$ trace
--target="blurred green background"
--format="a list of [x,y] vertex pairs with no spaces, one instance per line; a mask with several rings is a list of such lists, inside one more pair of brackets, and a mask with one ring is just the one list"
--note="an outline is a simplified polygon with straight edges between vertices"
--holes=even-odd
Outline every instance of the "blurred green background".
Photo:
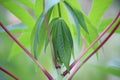
[[[119,40],[120,42],[120,34],[114,34],[109,40],[103,47],[100,51],[99,49],[99,57],[97,61],[96,56],[94,56],[80,69],[74,77],[73,80],[120,80],[120,45]],[[13,42],[6,33],[2,33],[1,31],[0,36],[0,65],[20,78],[20,80],[47,80],[47,79],[42,72],[36,65],[21,49],[20,53],[19,51],[16,56],[9,60],[9,57],[11,50]],[[50,47],[48,47],[46,53],[41,55],[39,59],[40,62],[52,75],[57,77],[57,73],[54,68],[50,51]],[[9,25],[13,24],[20,23],[19,19],[18,19],[8,11],[4,8],[1,5],[0,7],[0,21],[4,23],[5,25]],[[120,0],[114,0],[113,2],[104,15],[104,18],[109,18],[107,17],[114,18],[117,13],[120,9]],[[79,1],[82,8],[85,13],[88,14],[89,11],[91,6],[91,1],[93,0],[81,0]],[[3,72],[1,70],[0,73],[0,80],[15,80]],[[15,36],[18,37],[20,33],[16,33],[18,32],[14,33]],[[30,45],[26,48],[30,49]],[[111,68],[111,66],[115,68],[116,69]],[[105,37],[104,35],[103,39]]]

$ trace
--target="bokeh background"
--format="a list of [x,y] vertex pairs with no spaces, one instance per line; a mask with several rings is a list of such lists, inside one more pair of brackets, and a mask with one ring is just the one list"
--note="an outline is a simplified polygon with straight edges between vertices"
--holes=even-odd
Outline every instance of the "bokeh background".
[[[74,77],[73,80],[120,80],[120,72],[119,74],[114,71],[115,72],[110,72],[105,69],[105,66],[110,65],[116,66],[117,65],[119,66],[118,70],[115,71],[120,71],[120,34],[117,34],[117,33],[113,35],[109,40],[103,47],[103,48],[98,51],[99,53],[99,57],[97,60],[96,56],[94,56],[80,69]],[[0,66],[4,67],[5,68],[17,76],[20,77],[20,80],[47,80],[47,79],[41,71],[35,64],[21,49],[20,53],[19,51],[16,56],[11,59],[9,59],[9,55],[10,55],[13,42],[6,33],[0,33]],[[1,21],[6,25],[11,25],[16,24],[21,22],[20,20],[15,17],[15,16],[0,5],[0,21]],[[49,48],[48,46],[46,54],[42,54],[39,59],[39,60],[41,63],[52,75],[57,77],[56,72],[54,69],[53,63],[51,59],[50,46]],[[103,16],[103,18],[114,18],[116,15],[120,10],[120,0],[114,0],[112,4],[110,6],[106,11]],[[87,14],[88,14],[91,8],[91,4],[92,0],[79,0],[80,5],[83,11]],[[4,73],[5,72],[0,71],[0,80],[14,80],[14,79]],[[16,33],[18,32],[14,33],[15,36],[18,37],[20,33]],[[102,38],[103,40],[104,38],[107,34]],[[30,46],[28,46],[28,49],[30,49]],[[115,63],[116,65],[114,65]]]

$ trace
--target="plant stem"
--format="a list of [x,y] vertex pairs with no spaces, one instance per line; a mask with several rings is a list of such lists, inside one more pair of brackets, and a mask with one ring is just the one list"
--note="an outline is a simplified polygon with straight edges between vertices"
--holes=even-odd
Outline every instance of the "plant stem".
[[[101,38],[111,27],[119,17],[120,16],[120,12],[119,11],[116,17],[115,17],[113,21],[109,24],[99,36],[89,45],[87,49],[86,48],[82,55],[78,56],[78,58],[72,63],[76,64],[75,63],[80,61],[81,57],[85,55],[85,54],[97,41],[101,39]],[[64,71],[62,75],[64,76],[69,72]],[[72,65],[74,64],[70,65],[71,69],[72,69],[74,65]]]
[[[56,70],[57,69],[61,68],[57,62],[55,55],[54,48],[52,40],[50,33],[50,30],[47,17],[45,13],[44,16],[45,21],[46,25],[46,28],[48,36],[48,40],[49,39],[52,52],[53,59],[55,66]],[[45,0],[44,0],[43,5],[44,3],[43,7],[45,11]]]
[[59,17],[61,17],[61,12],[60,7],[60,3],[58,3],[58,9]]
[[36,63],[47,77],[49,80],[54,80],[52,77],[43,66],[39,63],[29,51],[16,39],[7,29],[0,21],[0,25],[9,36],[21,47],[32,60]]
[[8,71],[4,68],[3,69],[0,65],[0,70],[4,72],[16,80],[19,80],[15,75]]
[[93,52],[86,58],[85,59],[79,66],[75,66],[77,67],[75,68],[73,73],[68,77],[68,80],[71,80],[72,78],[75,74],[87,61],[100,49],[108,40],[113,34],[117,29],[119,27],[120,23],[120,20],[110,33],[105,39]]
[[[108,25],[100,35],[92,42],[84,52],[85,54],[97,41],[101,39],[101,38],[112,26],[119,17],[120,16],[120,12],[119,12],[112,22]],[[82,55],[77,58],[77,62],[78,61],[80,60],[83,55],[84,57],[84,54]]]

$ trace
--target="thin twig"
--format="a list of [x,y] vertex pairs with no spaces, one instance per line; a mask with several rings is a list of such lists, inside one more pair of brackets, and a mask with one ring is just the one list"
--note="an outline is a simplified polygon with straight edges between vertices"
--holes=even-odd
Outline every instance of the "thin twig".
[[48,73],[46,69],[38,62],[40,61],[37,61],[34,57],[29,51],[30,50],[28,50],[15,38],[7,29],[0,21],[0,25],[4,30],[13,40],[14,41],[21,47],[32,60],[37,64],[46,76],[49,80],[53,80],[52,76]]
[[[47,19],[46,13],[44,13],[45,24],[46,23],[46,30],[47,30],[48,38],[50,42],[51,50],[52,50],[53,61],[54,61],[55,67],[56,69],[59,69],[61,67],[58,65],[57,60],[56,61],[55,52],[54,52],[54,46],[53,45],[52,39],[50,34],[50,28],[49,28],[48,19]],[[43,7],[44,7],[44,10],[45,10],[45,0],[44,0],[44,3],[43,3],[44,4]],[[44,12],[45,12],[45,11]]]
[[[116,17],[115,17],[113,21],[109,24],[99,36],[89,45],[87,49],[86,48],[82,55],[81,55],[69,66],[72,67],[76,64],[74,63],[77,63],[79,60],[80,62],[81,57],[85,55],[85,54],[97,41],[101,39],[101,38],[111,27],[119,17],[120,16],[120,12],[119,11]],[[64,71],[62,75],[64,76],[69,72]],[[72,68],[71,67],[71,69],[72,69]]]
[[80,65],[76,67],[77,68],[73,70],[75,71],[70,75],[69,76],[67,80],[71,80],[72,78],[75,74],[87,61],[100,49],[108,40],[114,33],[116,31],[120,24],[120,20],[117,24],[109,34],[105,39],[93,52],[86,58],[85,59]]
[[4,72],[16,80],[19,80],[18,77],[17,77],[13,74],[4,68],[0,66],[0,70]]

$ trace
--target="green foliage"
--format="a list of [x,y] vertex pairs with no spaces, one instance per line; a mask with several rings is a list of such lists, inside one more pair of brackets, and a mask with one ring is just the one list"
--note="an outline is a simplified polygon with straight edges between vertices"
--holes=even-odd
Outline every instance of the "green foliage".
[[71,57],[71,55],[73,47],[73,41],[70,30],[69,29],[67,25],[64,21],[65,20],[60,19],[62,18],[58,18],[53,20],[52,20],[50,24],[51,28],[52,26],[51,33],[53,42],[55,53],[57,60],[61,65],[63,62],[66,67],[68,71],[69,69],[69,65]]
[[42,14],[43,8],[43,3],[42,5],[43,1],[44,0],[36,0],[35,3],[35,7],[34,11],[37,18]]
[[[35,28],[32,34],[36,34],[34,35],[32,35],[31,39],[32,37],[32,47],[33,45],[32,49],[33,48],[34,55],[37,59],[37,55],[35,54],[38,54],[38,56],[43,48],[44,44],[44,40],[45,41],[47,35],[46,32],[46,27],[44,19],[44,14],[41,14],[41,15],[38,20],[35,26]],[[52,10],[51,8],[48,14],[47,12],[48,16],[48,18],[50,18],[50,17]],[[43,36],[44,34],[44,38]],[[48,19],[48,20],[49,20],[49,19]]]
[[49,0],[45,0],[45,4],[44,13],[47,13],[49,10],[51,8],[61,0],[51,0],[53,1]]
[[16,1],[21,3],[22,4],[23,4],[28,7],[32,9],[34,9],[34,3],[30,0],[12,0],[15,2]]
[[89,16],[88,16],[90,20],[95,27],[97,27],[97,25],[99,22],[102,16],[106,10],[110,5],[113,1],[114,0],[104,0],[106,1],[100,0],[93,0],[92,7],[92,9],[90,11]]
[[11,12],[17,17],[24,23],[28,26],[30,27],[27,29],[31,30],[35,22],[31,15],[27,12],[27,10],[23,8],[14,2],[10,0],[11,1],[8,1],[0,3],[0,4],[10,11]]
[[81,25],[86,32],[88,32],[87,29],[84,19],[82,13],[77,10],[72,8],[67,2],[64,2],[67,8],[71,14],[74,20],[76,27],[76,28],[78,35],[78,45],[80,42],[80,26],[78,25]]
[[[43,2],[44,0],[35,0],[35,4],[33,0],[0,0],[0,4],[12,13],[18,18],[20,19],[22,23],[13,25],[7,26],[7,29],[15,35],[21,43],[22,44],[29,49],[29,47],[34,54],[34,57],[39,60],[41,57],[46,59],[43,60],[50,60],[52,59],[48,59],[50,55],[46,57],[45,56],[44,54],[41,55],[42,51],[44,48],[46,52],[46,49],[49,43],[49,41],[47,33],[45,19],[45,15],[47,15],[47,18],[49,26],[54,49],[56,58],[58,63],[62,66],[64,65],[69,72],[69,68],[71,59],[72,50],[73,52],[75,46],[73,46],[76,42],[76,37],[77,35],[78,46],[82,46],[80,44],[81,35],[85,38],[87,43],[88,48],[89,44],[93,42],[98,35],[98,33],[102,32],[106,27],[113,19],[114,18],[108,19],[102,19],[104,13],[110,5],[112,2],[112,0],[104,0],[106,1],[100,0],[93,0],[92,5],[92,7],[88,16],[81,10],[78,0],[46,0],[45,1],[44,5]],[[118,76],[120,76],[120,63],[117,61],[111,63],[114,65],[99,66],[100,69]],[[11,52],[7,58],[5,56],[4,58],[12,60],[12,59],[16,59],[20,56],[15,57],[14,56],[19,54],[16,53],[21,53],[20,55],[23,53],[20,48],[16,43],[14,43],[5,48],[10,48],[9,52]],[[34,68],[32,62],[29,63],[31,64],[22,64],[25,68],[21,71],[24,71],[28,74],[30,74],[26,76],[32,75],[30,77],[35,73],[41,76],[41,72],[37,72],[31,71],[34,73],[30,73],[30,71]],[[9,41],[7,43],[2,40],[3,35],[4,31],[0,28],[0,37],[3,42],[6,46]],[[98,45],[98,43],[97,43],[88,51],[90,52],[95,49]],[[20,64],[15,61],[14,61],[16,65],[14,67],[13,64],[11,66],[16,68],[17,64],[21,65],[24,59],[18,62],[22,62]],[[21,79],[27,80],[29,79],[30,80],[30,78],[24,78],[27,77],[23,75],[19,77],[23,77]],[[28,73],[27,70],[28,66],[32,68],[31,69]],[[119,18],[113,26],[113,28],[118,21],[119,23]],[[116,33],[120,33],[120,29],[118,29]],[[87,56],[90,53],[87,53],[83,58]],[[3,50],[1,51],[0,49],[0,53],[1,53],[5,52]],[[0,57],[0,62],[2,62],[2,57]],[[30,13],[32,10],[34,14]],[[46,65],[45,61],[42,62]],[[30,41],[31,43],[31,48],[30,45]],[[20,69],[18,71],[22,70],[19,68],[17,68]],[[73,40],[75,40],[74,44]],[[40,55],[42,56],[40,57],[38,56]],[[36,78],[36,80],[38,79],[40,78]],[[58,5],[59,2],[59,7]],[[109,32],[111,31],[110,29]],[[1,49],[1,44],[0,47]],[[29,58],[24,58],[27,59]],[[17,74],[20,75],[22,74]]]
[[66,2],[74,8],[78,10],[80,10],[80,7],[79,0],[65,0],[65,2]]

